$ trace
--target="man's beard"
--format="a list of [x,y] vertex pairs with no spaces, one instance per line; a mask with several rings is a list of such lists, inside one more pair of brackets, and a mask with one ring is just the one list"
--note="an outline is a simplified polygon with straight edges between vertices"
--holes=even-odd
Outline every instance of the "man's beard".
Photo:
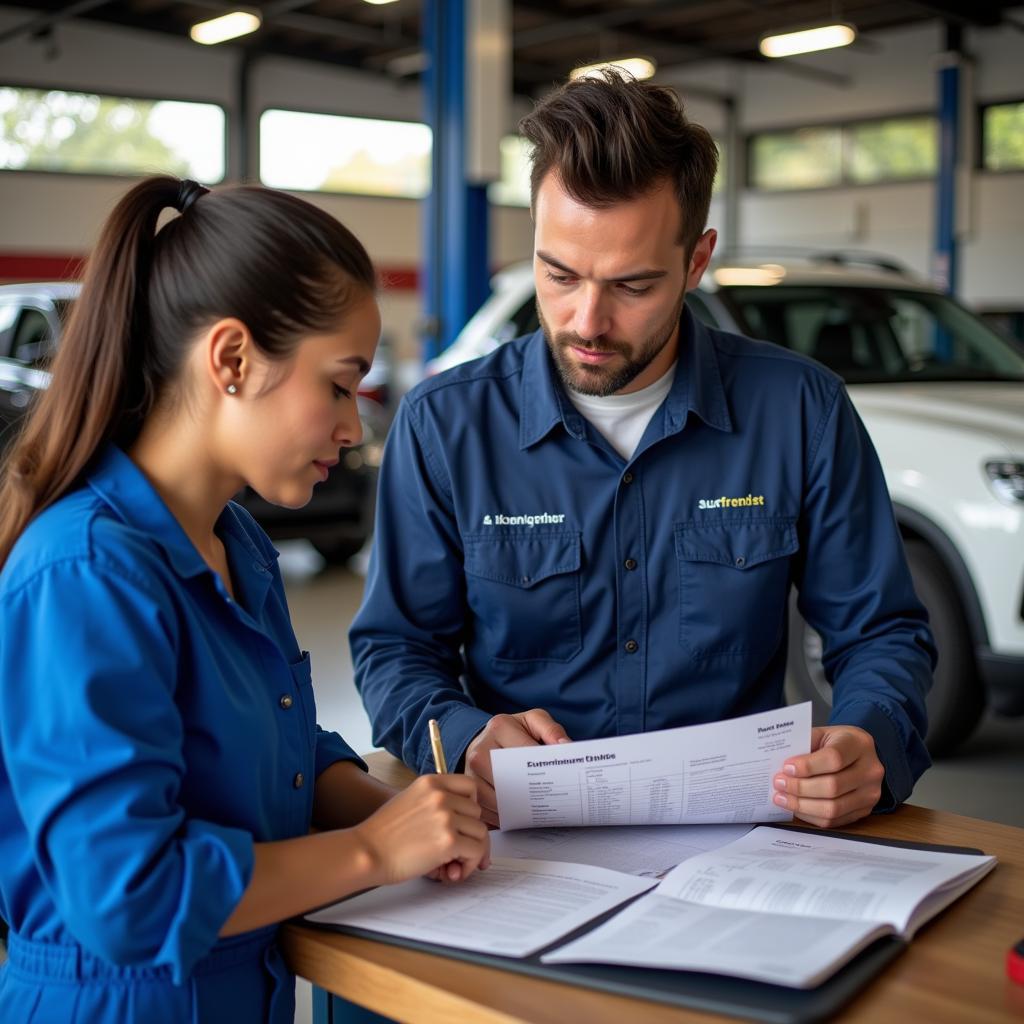
[[[584,341],[576,332],[566,331],[553,335],[537,302],[538,317],[556,368],[565,386],[581,394],[598,397],[605,397],[619,392],[639,376],[664,349],[679,325],[686,292],[685,283],[671,314],[659,328],[640,344],[636,351],[627,343],[604,339],[596,341]],[[575,363],[567,351],[571,347],[598,352],[614,352],[621,357],[610,366]]]

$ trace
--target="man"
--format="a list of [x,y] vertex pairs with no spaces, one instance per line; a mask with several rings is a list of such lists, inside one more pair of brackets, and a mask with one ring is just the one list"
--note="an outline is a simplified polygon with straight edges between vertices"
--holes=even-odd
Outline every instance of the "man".
[[925,613],[914,594],[879,462],[838,376],[781,347],[709,329],[689,315],[684,302],[707,268],[717,236],[705,227],[718,154],[708,132],[687,120],[673,91],[610,74],[567,84],[548,98],[519,126],[534,147],[532,181],[537,299],[542,330],[422,384],[407,397],[392,429],[381,477],[375,550],[364,602],[350,634],[357,681],[380,744],[422,772],[431,770],[427,721],[438,719],[450,761],[476,777],[488,821],[497,821],[490,763],[491,749],[631,733],[735,717],[782,705],[788,593],[793,583],[803,616],[822,634],[834,698],[830,725],[813,730],[811,754],[792,758],[775,780],[777,802],[811,824],[835,826],[899,805],[927,765],[924,698],[935,656]]

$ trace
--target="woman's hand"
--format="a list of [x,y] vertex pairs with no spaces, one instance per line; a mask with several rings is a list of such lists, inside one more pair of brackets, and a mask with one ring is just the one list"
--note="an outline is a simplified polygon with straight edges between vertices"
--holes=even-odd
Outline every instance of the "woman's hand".
[[362,843],[373,863],[372,873],[377,884],[397,883],[425,874],[444,880],[455,881],[469,877],[476,869],[489,867],[489,840],[487,827],[481,819],[481,809],[476,798],[476,785],[472,779],[453,774],[423,775],[351,830]]

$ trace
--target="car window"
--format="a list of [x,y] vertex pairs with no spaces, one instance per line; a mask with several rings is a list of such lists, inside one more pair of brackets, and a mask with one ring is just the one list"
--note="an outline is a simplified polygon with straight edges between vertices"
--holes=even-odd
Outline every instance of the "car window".
[[777,285],[769,287],[726,287],[716,293],[731,310],[745,332],[811,356],[842,375],[849,383],[922,380],[1024,380],[1024,353],[991,330],[979,318],[939,293],[899,289]]
[[20,306],[13,303],[0,304],[0,357],[10,356],[11,352],[14,329],[18,316]]
[[22,311],[14,330],[10,353],[18,360],[40,366],[52,355],[52,350],[57,340],[50,321],[42,310],[34,307],[25,307]]
[[514,330],[509,334],[509,338],[516,337],[535,332],[540,326],[534,295],[531,291],[530,297],[514,314],[511,322]]

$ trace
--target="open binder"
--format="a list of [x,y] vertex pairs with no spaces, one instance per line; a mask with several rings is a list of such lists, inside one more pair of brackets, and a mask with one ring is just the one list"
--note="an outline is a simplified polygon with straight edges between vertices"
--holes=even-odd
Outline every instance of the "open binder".
[[[553,964],[541,962],[542,955],[593,931],[623,909],[622,904],[528,957],[515,958],[461,949],[371,931],[346,925],[303,922],[307,926],[351,934],[398,946],[549,980],[703,1011],[780,1024],[803,1024],[831,1018],[909,945],[904,939],[890,934],[878,939],[815,988],[801,989],[711,973],[601,964]],[[830,836],[853,841],[912,850],[980,855],[977,849],[891,840],[791,826],[786,831]]]

